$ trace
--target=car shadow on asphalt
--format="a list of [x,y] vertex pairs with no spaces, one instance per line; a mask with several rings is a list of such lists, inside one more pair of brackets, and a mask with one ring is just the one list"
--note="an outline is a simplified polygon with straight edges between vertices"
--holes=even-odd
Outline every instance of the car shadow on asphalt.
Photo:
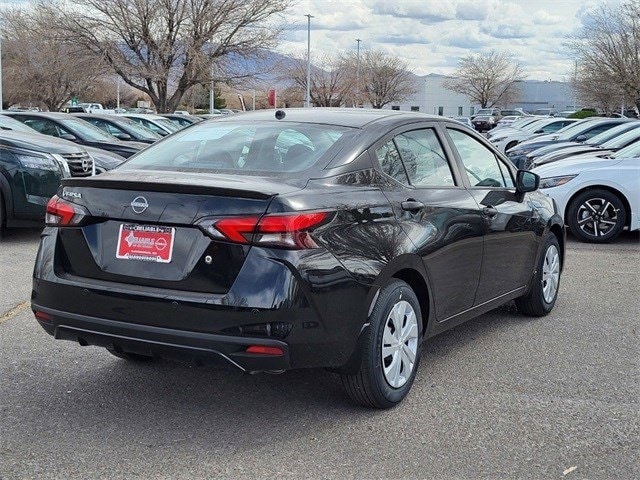
[[7,229],[3,231],[0,237],[0,245],[19,244],[36,240],[38,239],[42,231],[42,228],[17,228],[13,229]]

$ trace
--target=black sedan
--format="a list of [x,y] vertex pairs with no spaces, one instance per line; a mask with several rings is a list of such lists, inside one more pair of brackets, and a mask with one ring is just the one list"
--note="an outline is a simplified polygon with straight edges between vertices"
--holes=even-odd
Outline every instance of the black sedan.
[[124,142],[81,119],[65,113],[59,113],[21,112],[3,112],[1,113],[22,122],[40,133],[71,141],[79,144],[112,152],[126,158],[136,153],[147,146],[147,144],[135,142]]
[[404,399],[416,376],[424,340],[513,299],[523,314],[543,317],[555,306],[564,256],[565,230],[551,199],[537,191],[539,179],[533,172],[518,171],[480,135],[452,120],[415,113],[352,109],[302,109],[254,112],[194,125],[152,146],[110,172],[90,179],[64,179],[58,194],[47,205],[47,220],[35,266],[32,306],[36,319],[49,334],[85,345],[100,345],[116,356],[133,361],[174,358],[200,363],[219,362],[249,372],[279,372],[294,368],[329,367],[340,374],[351,398],[364,406],[388,408]]
[[163,138],[156,133],[121,115],[98,114],[86,113],[73,114],[75,116],[90,123],[111,135],[123,141],[133,141],[151,144]]

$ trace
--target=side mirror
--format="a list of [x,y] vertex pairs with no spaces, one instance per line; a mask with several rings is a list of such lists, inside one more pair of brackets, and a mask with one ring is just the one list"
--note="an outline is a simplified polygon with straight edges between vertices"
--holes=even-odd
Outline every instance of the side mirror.
[[584,135],[580,135],[574,140],[577,142],[583,142],[587,140],[588,139],[587,136],[583,134]]
[[117,133],[115,136],[119,139],[124,141],[128,141],[132,139],[132,138],[129,134],[122,132],[121,133]]
[[59,136],[59,138],[70,141],[74,141],[74,143],[77,139],[74,135],[70,134],[63,134]]
[[540,181],[540,177],[536,174],[532,172],[525,170],[518,170],[516,178],[516,193],[525,193],[534,191],[538,189]]

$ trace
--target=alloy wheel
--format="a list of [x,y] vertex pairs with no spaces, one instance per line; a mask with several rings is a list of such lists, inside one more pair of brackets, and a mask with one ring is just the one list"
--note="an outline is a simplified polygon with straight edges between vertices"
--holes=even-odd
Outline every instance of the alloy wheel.
[[579,207],[577,211],[577,223],[580,229],[587,235],[595,237],[606,236],[617,224],[619,220],[618,215],[618,209],[609,201],[603,198],[591,198],[583,202]]

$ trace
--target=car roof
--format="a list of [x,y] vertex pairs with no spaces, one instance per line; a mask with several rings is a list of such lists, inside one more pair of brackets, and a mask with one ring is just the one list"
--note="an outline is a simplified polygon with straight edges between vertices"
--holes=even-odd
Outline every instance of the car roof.
[[415,112],[408,112],[393,110],[345,108],[316,107],[312,108],[269,109],[243,113],[240,118],[233,115],[217,116],[216,122],[263,121],[269,121],[276,120],[276,112],[280,111],[284,112],[285,116],[282,121],[323,124],[360,128],[372,123],[380,124],[385,123],[403,123],[407,121],[445,121],[455,125],[459,123],[445,117]]
[[151,120],[158,120],[166,118],[160,115],[152,114],[142,114],[128,113],[124,113],[122,114],[117,114],[117,115],[126,117],[130,117],[141,118]]

